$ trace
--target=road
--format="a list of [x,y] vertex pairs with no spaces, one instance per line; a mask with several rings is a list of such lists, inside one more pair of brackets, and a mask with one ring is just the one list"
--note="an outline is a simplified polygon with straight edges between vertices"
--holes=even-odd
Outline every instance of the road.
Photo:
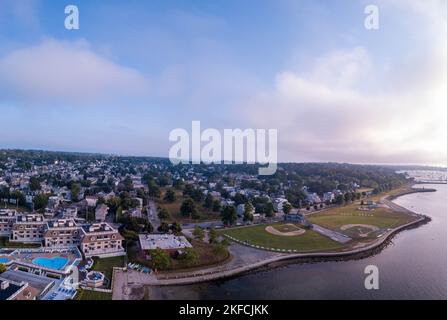
[[148,202],[147,211],[147,217],[148,219],[152,225],[154,230],[157,230],[161,223],[161,222],[158,216],[156,206],[154,201],[153,200],[149,200]]

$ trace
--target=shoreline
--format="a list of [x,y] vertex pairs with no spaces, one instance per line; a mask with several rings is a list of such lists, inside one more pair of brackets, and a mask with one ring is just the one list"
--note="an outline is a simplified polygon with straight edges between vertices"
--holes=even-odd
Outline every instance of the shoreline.
[[[264,268],[269,269],[293,263],[313,263],[335,261],[345,261],[362,259],[379,253],[390,244],[393,238],[401,232],[417,228],[428,223],[432,220],[429,216],[419,214],[401,206],[394,204],[396,206],[409,213],[419,217],[418,219],[390,230],[379,239],[363,247],[343,252],[320,252],[306,253],[286,254],[263,260],[259,262],[215,273],[207,274],[206,273],[191,277],[177,278],[158,280],[156,284],[151,284],[150,287],[176,286],[196,284],[225,279],[233,278],[247,273],[256,271]],[[407,190],[395,195],[386,196],[381,199],[391,201],[405,195],[423,192],[435,192],[435,189],[417,188],[413,188],[413,190]]]

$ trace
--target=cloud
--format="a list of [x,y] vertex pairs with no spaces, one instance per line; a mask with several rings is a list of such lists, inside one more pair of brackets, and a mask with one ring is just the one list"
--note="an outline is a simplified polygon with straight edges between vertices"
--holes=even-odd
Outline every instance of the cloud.
[[[303,72],[286,71],[278,73],[275,86],[272,90],[260,92],[252,98],[239,104],[236,109],[244,111],[244,119],[248,119],[254,128],[279,128],[279,161],[340,161],[370,163],[427,163],[438,164],[445,163],[447,151],[444,147],[447,136],[445,129],[447,94],[442,88],[447,87],[447,78],[443,72],[447,66],[446,55],[433,52],[429,69],[416,69],[411,72],[414,61],[393,66],[389,72],[393,74],[404,74],[410,77],[396,76],[400,84],[386,83],[388,79],[381,78],[383,88],[387,85],[397,90],[379,90],[371,86],[371,79],[379,77],[373,62],[365,48],[358,47],[343,51],[337,51],[315,58],[315,64]],[[417,79],[425,80],[415,86]],[[405,78],[410,83],[406,87]],[[425,61],[416,61],[421,64]]]
[[64,103],[65,105],[92,104],[100,102],[109,102],[128,98],[145,96],[149,87],[148,79],[139,72],[131,68],[119,65],[96,54],[90,49],[88,43],[84,41],[70,42],[51,40],[44,41],[36,46],[20,49],[12,52],[0,59],[0,100],[6,101],[11,100],[36,105],[44,105],[54,103]]

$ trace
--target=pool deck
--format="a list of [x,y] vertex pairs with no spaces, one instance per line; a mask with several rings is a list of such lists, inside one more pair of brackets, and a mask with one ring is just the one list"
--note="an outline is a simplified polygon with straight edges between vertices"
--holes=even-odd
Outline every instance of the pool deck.
[[[0,251],[0,260],[5,259],[9,260],[5,264],[9,266],[15,265],[35,269],[40,269],[48,272],[62,274],[66,274],[70,273],[71,269],[81,261],[82,257],[78,249],[74,247],[72,248],[63,248],[53,249],[48,248],[30,249],[17,249],[11,250],[7,249]],[[67,260],[63,267],[52,267],[51,265],[39,264],[34,263],[35,260],[41,258],[51,259],[58,258],[63,258]]]

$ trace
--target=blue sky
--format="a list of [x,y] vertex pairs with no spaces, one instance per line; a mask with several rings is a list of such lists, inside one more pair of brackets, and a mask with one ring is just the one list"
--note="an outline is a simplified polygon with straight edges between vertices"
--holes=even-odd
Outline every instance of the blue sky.
[[[339,161],[369,163],[412,163],[445,164],[444,142],[447,135],[443,129],[444,103],[447,99],[442,92],[447,82],[443,72],[447,66],[445,51],[445,18],[439,14],[447,8],[444,1],[429,0],[422,4],[418,0],[364,1],[265,0],[185,1],[62,1],[0,0],[0,111],[3,119],[0,147],[99,152],[138,155],[167,156],[171,144],[168,140],[169,132],[176,128],[190,128],[192,120],[201,120],[203,128],[278,128],[279,161]],[[380,8],[380,28],[376,32],[364,29],[364,7],[372,3]],[[69,4],[77,5],[80,11],[80,30],[67,31],[64,27],[64,7]]]

